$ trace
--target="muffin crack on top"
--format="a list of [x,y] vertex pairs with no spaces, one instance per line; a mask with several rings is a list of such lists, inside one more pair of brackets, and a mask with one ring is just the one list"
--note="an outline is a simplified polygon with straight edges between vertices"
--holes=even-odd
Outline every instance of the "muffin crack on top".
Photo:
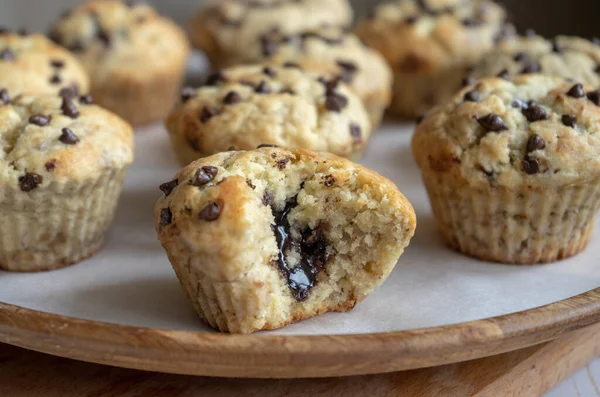
[[327,79],[316,74],[305,72],[295,64],[281,66],[240,66],[223,70],[208,77],[206,84],[197,89],[185,88],[182,92],[182,102],[166,120],[172,141],[182,160],[186,164],[200,157],[233,148],[252,149],[261,144],[272,144],[291,147],[302,147],[317,150],[326,150],[343,156],[356,157],[362,152],[371,133],[371,127],[365,110],[361,102],[347,86],[337,79]]

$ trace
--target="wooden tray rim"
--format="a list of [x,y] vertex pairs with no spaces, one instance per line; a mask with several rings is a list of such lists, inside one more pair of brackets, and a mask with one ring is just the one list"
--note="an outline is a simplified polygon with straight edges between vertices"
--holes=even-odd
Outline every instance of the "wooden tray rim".
[[570,332],[600,321],[600,287],[585,293],[547,305],[516,313],[462,323],[426,328],[370,334],[320,335],[297,336],[260,334],[250,335],[231,335],[135,327],[81,319],[33,310],[0,302],[0,341],[32,350],[73,359],[128,368],[189,375],[253,378],[296,378],[362,375],[415,369],[475,359],[523,348],[551,340]]

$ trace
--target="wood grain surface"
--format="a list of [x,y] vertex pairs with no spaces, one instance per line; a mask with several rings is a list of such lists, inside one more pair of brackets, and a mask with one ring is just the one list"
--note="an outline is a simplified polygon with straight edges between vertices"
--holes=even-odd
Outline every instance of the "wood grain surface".
[[84,363],[28,351],[7,345],[0,345],[0,396],[21,397],[149,397],[185,397],[200,396],[223,397],[289,397],[312,396],[344,397],[385,396],[422,397],[501,397],[505,396],[532,397],[541,396],[562,380],[600,354],[600,324],[562,337],[554,341],[513,352],[477,360],[433,368],[396,373],[343,378],[316,379],[272,380],[230,379],[194,377],[137,371]]
[[192,375],[251,378],[298,378],[343,376],[373,374],[429,367],[479,358],[523,348],[550,340],[600,320],[600,288],[569,299],[542,307],[514,314],[456,325],[378,334],[310,336],[275,336],[268,333],[246,336],[149,329],[115,325],[48,314],[0,303],[0,342],[74,359],[129,368]]

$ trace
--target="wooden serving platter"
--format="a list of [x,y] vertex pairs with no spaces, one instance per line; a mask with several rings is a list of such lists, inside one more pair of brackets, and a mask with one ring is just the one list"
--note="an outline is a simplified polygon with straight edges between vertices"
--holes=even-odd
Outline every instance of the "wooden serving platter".
[[11,305],[0,303],[0,342],[59,356],[97,363],[129,368],[180,374],[226,377],[261,378],[294,378],[343,376],[382,373],[435,366],[475,359],[523,348],[551,340],[600,320],[600,288],[571,298],[538,308],[503,316],[453,325],[384,333],[338,335],[296,336],[261,334],[247,336],[164,330],[117,325],[45,313]]

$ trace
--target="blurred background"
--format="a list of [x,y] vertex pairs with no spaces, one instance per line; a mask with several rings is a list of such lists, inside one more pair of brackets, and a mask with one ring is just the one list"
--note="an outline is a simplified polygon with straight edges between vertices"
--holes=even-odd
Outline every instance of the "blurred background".
[[[510,11],[513,21],[521,31],[527,28],[532,28],[543,35],[548,36],[559,34],[572,34],[590,38],[596,36],[600,37],[600,28],[596,20],[600,14],[600,0],[504,0],[498,2],[505,5]],[[13,29],[24,27],[31,31],[46,31],[49,23],[57,18],[63,10],[80,2],[82,0],[0,0],[0,25]],[[202,3],[202,0],[146,0],[153,5],[162,13],[171,17],[180,23],[184,23],[186,19],[197,6]],[[350,0],[354,5],[358,15],[366,12],[380,2],[375,0]]]

